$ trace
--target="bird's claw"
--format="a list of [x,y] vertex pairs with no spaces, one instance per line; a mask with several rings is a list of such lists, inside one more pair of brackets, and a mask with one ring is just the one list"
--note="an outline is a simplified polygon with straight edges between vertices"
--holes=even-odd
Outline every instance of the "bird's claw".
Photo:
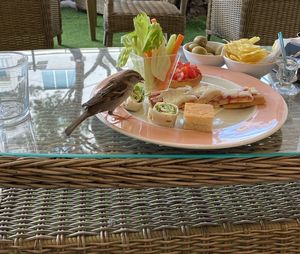
[[109,114],[107,114],[106,117],[109,115],[112,116],[113,123],[118,123],[122,121],[127,120],[133,117],[131,115],[125,116],[123,116],[113,113]]

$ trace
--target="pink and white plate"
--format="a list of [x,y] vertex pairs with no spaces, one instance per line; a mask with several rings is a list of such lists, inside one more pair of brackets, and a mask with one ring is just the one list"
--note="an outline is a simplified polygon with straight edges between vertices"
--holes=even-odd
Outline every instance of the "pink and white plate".
[[255,78],[243,73],[233,72],[229,70],[216,67],[204,66],[200,67],[204,79],[200,82],[210,85],[226,88],[249,87],[254,87],[265,96],[267,104],[243,109],[222,109],[218,111],[214,120],[213,133],[206,133],[182,129],[182,117],[178,118],[175,128],[168,128],[159,126],[152,123],[147,119],[147,110],[148,104],[144,103],[144,108],[138,112],[130,113],[121,106],[116,109],[115,113],[129,118],[125,120],[119,121],[105,112],[99,113],[97,116],[102,122],[111,128],[123,134],[136,139],[160,145],[180,148],[193,149],[217,149],[234,147],[249,144],[258,141],[267,137],[279,130],[286,120],[288,111],[287,106],[283,98],[274,90],[268,85]]

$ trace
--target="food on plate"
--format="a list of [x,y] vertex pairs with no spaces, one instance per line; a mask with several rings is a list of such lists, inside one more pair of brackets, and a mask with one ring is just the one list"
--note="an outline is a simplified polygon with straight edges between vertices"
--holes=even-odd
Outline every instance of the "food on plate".
[[176,88],[169,88],[168,90],[153,94],[149,97],[149,102],[150,100],[151,105],[153,105],[158,102],[164,102],[174,104],[179,108],[183,108],[184,104],[187,102],[189,102],[197,100],[197,96],[194,92],[192,88],[193,87],[187,86],[183,87]]
[[195,94],[197,95],[197,99],[196,102],[198,103],[205,104],[209,103],[217,98],[218,98],[223,95],[224,90],[216,88],[217,87],[209,86],[205,85],[194,89]]
[[257,105],[264,105],[266,102],[265,97],[263,95],[259,94],[254,94],[253,96],[253,100],[249,102],[238,103],[234,103],[228,104],[223,105],[223,108],[232,109],[240,109],[249,107]]
[[250,88],[244,87],[246,88],[239,89],[235,89],[225,90],[222,95],[216,98],[209,102],[211,104],[215,106],[216,107],[220,107],[220,106],[228,108],[243,108],[256,105],[261,105],[265,104],[265,99],[263,95],[258,92],[255,88]]
[[223,49],[223,45],[214,45],[209,42],[205,36],[196,36],[192,42],[190,43],[188,43],[187,50],[193,53],[203,55],[221,55],[222,49]]
[[175,69],[175,71],[171,82],[170,87],[174,88],[186,86],[194,86],[198,85],[202,78],[202,74],[198,67],[194,65],[189,62],[185,63],[183,63],[179,61]]
[[144,93],[143,84],[141,83],[137,83],[134,87],[132,93],[126,100],[123,105],[124,105],[124,108],[130,111],[131,111],[135,112],[140,110],[143,106],[144,97]]
[[190,103],[186,103],[184,107],[184,111],[183,115],[184,119],[184,129],[195,130],[203,132],[212,132],[213,126],[213,119],[215,114],[213,105],[208,104]]
[[162,102],[171,103],[177,105],[179,109],[184,108],[185,103],[190,102],[205,104],[209,103],[219,98],[223,95],[224,91],[215,87],[206,85],[199,86],[194,87],[189,86],[174,88],[170,88],[167,90],[153,95],[149,97],[150,102],[153,106],[157,102]]
[[[183,108],[186,103],[190,102],[204,104],[210,104],[216,107],[239,108],[243,108],[252,106],[257,105],[261,105],[265,104],[265,99],[263,95],[258,92],[255,88],[249,88],[229,89],[225,89],[217,87],[204,84],[204,85],[192,87],[189,86],[176,88],[169,88],[168,90],[153,94],[149,98],[151,105],[153,105],[158,102],[162,102],[171,103],[177,105],[179,109]],[[227,106],[227,105],[237,104],[234,106]]]
[[259,62],[263,60],[264,58],[268,56],[269,52],[265,49],[258,45],[254,45],[261,39],[258,37],[253,37],[249,39],[244,38],[239,40],[232,41],[227,44],[224,45],[224,56],[225,56],[235,61],[246,63],[254,64]]
[[154,108],[149,107],[148,116],[149,119],[155,124],[171,128],[174,127],[179,111],[177,106],[173,104],[164,102],[158,102],[152,107]]
[[144,85],[145,93],[147,97],[151,92],[165,90],[168,88],[174,69],[178,60],[178,56],[177,54],[184,39],[183,34],[174,34],[170,36],[169,40],[166,40],[160,24],[154,19],[150,19],[147,14],[142,12],[133,19],[134,31],[126,34],[121,37],[121,42],[124,47],[119,56],[117,64],[119,67],[123,67],[127,62],[129,58],[131,59],[134,67],[133,68],[141,74],[145,80]]

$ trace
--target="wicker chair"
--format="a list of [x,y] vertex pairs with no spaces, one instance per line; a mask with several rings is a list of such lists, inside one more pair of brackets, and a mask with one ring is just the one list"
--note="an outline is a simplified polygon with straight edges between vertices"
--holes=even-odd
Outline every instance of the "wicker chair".
[[233,0],[209,0],[207,21],[206,25],[208,38],[211,35],[215,35],[230,40],[235,40],[241,38],[247,38],[255,36],[259,36],[261,39],[260,44],[265,45],[272,45],[277,36],[278,32],[282,31],[284,37],[296,37],[296,33],[300,31],[300,0]]
[[162,27],[164,32],[167,34],[177,33],[184,33],[185,29],[186,21],[186,12],[187,4],[188,0],[181,0],[179,9],[173,4],[166,0],[160,1],[142,1],[110,0],[106,0],[104,8],[104,46],[112,46],[113,34],[119,32],[127,32],[133,30],[133,19],[136,15],[142,11],[146,13],[151,17],[155,17]]
[[59,0],[11,0],[7,1],[0,1],[0,8],[1,12],[0,19],[0,50],[25,50],[34,49],[53,48],[54,44],[53,39],[56,35],[58,39],[58,44],[61,44],[61,38],[62,30],[61,21],[60,4]]
[[[104,6],[105,0],[97,0],[96,7],[97,10],[96,10],[98,14],[103,14],[104,12]],[[77,9],[81,10],[85,10],[87,9],[86,4],[86,0],[75,0],[77,8]],[[169,2],[174,3],[177,1],[175,0],[168,0]],[[144,1],[142,0],[134,0],[137,1]],[[160,0],[156,0],[154,1],[158,1]],[[205,1],[207,0],[203,0]]]

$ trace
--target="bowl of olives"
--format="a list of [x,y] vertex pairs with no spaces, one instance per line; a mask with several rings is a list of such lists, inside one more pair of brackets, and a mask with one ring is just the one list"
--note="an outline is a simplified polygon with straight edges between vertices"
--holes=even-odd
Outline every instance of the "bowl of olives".
[[188,42],[183,46],[183,50],[184,54],[188,61],[194,64],[217,66],[221,66],[224,65],[224,60],[222,55],[221,55],[224,44],[222,43],[211,41],[207,41],[207,38],[204,36],[196,36],[192,42]]

